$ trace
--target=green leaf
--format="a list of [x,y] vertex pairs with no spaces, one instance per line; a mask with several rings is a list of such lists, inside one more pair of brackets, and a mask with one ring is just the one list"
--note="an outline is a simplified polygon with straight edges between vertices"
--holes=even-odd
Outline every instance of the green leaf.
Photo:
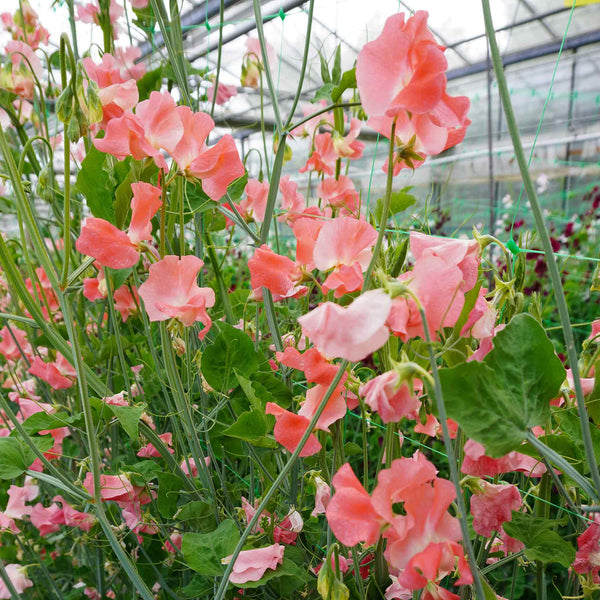
[[218,391],[225,391],[237,386],[238,383],[234,369],[245,376],[252,374],[259,366],[259,358],[254,348],[254,344],[249,336],[243,332],[229,325],[221,324],[219,333],[212,344],[208,346],[202,355],[201,364],[202,373],[211,387]]
[[[579,452],[579,457],[584,460],[585,468],[585,473],[589,473],[590,470],[585,459],[585,450],[578,411],[575,407],[568,409],[562,409],[558,411],[554,415],[558,422],[562,433],[575,445]],[[600,462],[600,431],[595,424],[590,424],[590,431],[596,463]],[[562,452],[558,452],[563,456]]]
[[179,477],[167,472],[158,472],[158,478],[159,490],[157,500],[158,509],[161,515],[167,519],[171,519],[177,510],[177,505],[182,482]]
[[[391,198],[391,202],[389,216],[391,217],[406,210],[411,206],[415,204],[417,199],[414,195],[410,194],[403,190],[397,192],[393,192]],[[378,224],[381,220],[383,210],[384,198],[378,198],[374,211],[374,215]]]
[[354,89],[357,87],[356,76],[356,72],[355,67],[344,72],[338,85],[332,90],[331,94],[331,98],[333,102],[338,102],[342,95],[345,90],[350,89]]
[[140,404],[142,405],[130,406],[121,406],[107,405],[131,439],[137,439],[139,435],[139,421],[146,408],[146,404]]
[[198,501],[193,501],[184,505],[175,515],[175,519],[183,524],[186,529],[190,529],[199,532],[206,532],[213,531],[217,526],[214,509],[212,505],[206,502]]
[[332,73],[331,80],[332,78],[332,83],[336,84],[336,85],[340,83],[342,74],[341,69],[341,44],[339,44],[336,50],[334,60],[334,64],[332,69]]
[[65,412],[60,412],[52,414],[41,411],[32,415],[25,420],[22,425],[26,432],[31,435],[42,431],[51,430],[71,425],[75,425],[79,426],[83,425],[83,414],[79,413],[72,416]]
[[255,410],[242,413],[235,422],[235,423],[223,431],[223,435],[240,439],[257,446],[274,448],[278,446],[275,440],[265,437],[268,429],[267,418],[261,411]]
[[185,533],[182,542],[182,551],[184,559],[190,568],[202,575],[213,576],[221,576],[226,568],[220,561],[232,554],[240,538],[240,533],[235,521],[228,519],[221,522],[215,531],[206,534],[198,533]]
[[126,269],[114,269],[105,267],[110,274],[113,290],[114,291],[118,290],[126,281],[134,269],[130,268]]
[[36,457],[33,452],[19,440],[13,437],[0,437],[0,479],[15,479],[25,472],[34,461]]
[[558,563],[566,568],[570,567],[575,559],[575,548],[568,542],[562,539],[558,533],[553,530],[556,522],[528,514],[512,511],[512,520],[502,526],[506,533],[525,544],[525,556],[530,560],[535,560],[545,563]]
[[325,100],[331,102],[332,100],[331,96],[334,89],[336,89],[334,85],[330,83],[326,83],[316,91],[315,95],[311,101],[313,103],[319,102],[321,100]]
[[88,151],[83,161],[76,180],[76,190],[85,197],[87,205],[94,217],[101,218],[115,224],[115,213],[113,204],[114,198],[113,183],[109,174],[105,169],[105,162],[108,155],[98,150],[92,145]]
[[238,201],[241,197],[244,192],[245,187],[248,181],[248,174],[247,172],[237,179],[232,182],[228,187],[228,193],[230,197],[233,201]]
[[493,349],[482,362],[464,363],[450,369],[443,369],[439,372],[446,404],[448,416],[458,422],[468,437],[485,445],[487,455],[498,458],[518,448],[526,437],[529,428],[547,423],[550,414],[549,401],[558,394],[565,377],[565,371],[541,325],[531,315],[521,314],[513,318],[506,328],[495,336]]
[[320,64],[321,76],[324,84],[328,84],[331,83],[331,78],[327,62],[323,54],[319,53]]
[[162,85],[163,73],[164,68],[161,66],[151,71],[146,72],[144,76],[137,81],[137,85],[139,94],[139,100],[140,102],[149,98],[152,91],[159,91]]

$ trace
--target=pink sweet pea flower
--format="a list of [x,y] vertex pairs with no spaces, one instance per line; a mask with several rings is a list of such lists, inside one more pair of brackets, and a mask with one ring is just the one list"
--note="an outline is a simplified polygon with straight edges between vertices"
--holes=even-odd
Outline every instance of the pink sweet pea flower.
[[173,318],[179,320],[184,326],[189,326],[198,321],[204,325],[204,329],[200,332],[199,336],[202,340],[213,324],[205,309],[214,306],[215,300],[214,291],[210,288],[200,288],[196,282],[197,275],[204,263],[201,259],[191,255],[181,257],[170,255],[150,266],[148,279],[139,288],[139,295],[143,299],[146,311],[151,321],[163,321]]
[[[241,584],[251,581],[256,581],[260,580],[268,569],[276,569],[278,564],[282,564],[285,547],[279,544],[274,544],[263,548],[241,551],[237,558],[232,571],[229,577],[230,581],[235,584]],[[231,561],[232,555],[222,559],[222,563],[227,564]]]
[[124,285],[114,292],[114,298],[115,308],[121,315],[123,322],[126,322],[130,315],[138,309],[139,302],[139,298],[136,286],[131,286],[131,291],[127,285]]
[[54,389],[66,389],[71,387],[77,374],[75,370],[61,354],[57,352],[57,359],[53,362],[45,363],[39,356],[35,356],[27,372],[38,377],[49,384]]
[[302,212],[305,206],[305,200],[303,195],[297,191],[298,187],[297,183],[290,180],[290,176],[286,175],[280,179],[279,188],[283,196],[281,204],[282,211],[287,211],[287,213],[276,217],[280,221],[284,221],[291,225],[294,221],[298,219]]
[[274,302],[293,297],[296,298],[306,293],[307,287],[297,285],[302,275],[299,269],[290,258],[276,254],[264,244],[256,249],[254,255],[247,261],[251,278],[252,296],[256,299],[262,299],[262,288],[265,287],[271,291]]
[[331,497],[331,488],[321,477],[317,476],[314,479],[314,483],[316,488],[315,499],[315,506],[310,516],[315,516],[325,513]]
[[357,84],[365,112],[371,116],[387,115],[394,116],[403,110],[418,114],[433,110],[440,100],[445,89],[447,63],[442,47],[437,44],[434,37],[427,27],[428,12],[418,11],[406,21],[402,12],[388,18],[380,36],[371,42],[367,43],[358,54],[356,69]]
[[[5,565],[5,570],[11,582],[18,594],[22,594],[28,588],[33,586],[33,582],[26,577],[26,569],[20,565],[15,563],[11,564]],[[12,596],[3,580],[0,580],[0,599],[6,600],[10,600]]]
[[335,536],[345,545],[350,547],[362,542],[368,545],[376,543],[379,537],[380,531],[385,522],[376,512],[369,495],[356,477],[350,465],[346,462],[337,472],[332,480],[335,492],[328,505],[326,511],[327,520]]
[[307,383],[316,383],[323,384],[327,386],[333,381],[337,372],[337,367],[326,360],[317,349],[313,347],[301,354],[296,348],[288,347],[282,352],[276,352],[276,359],[284,365],[304,372]]
[[370,290],[357,298],[346,308],[330,302],[325,303],[298,319],[304,335],[308,337],[323,356],[327,358],[343,358],[352,362],[361,360],[385,344],[389,336],[389,331],[385,325],[390,311],[392,302],[388,294],[381,290]]
[[148,183],[139,182],[131,184],[133,195],[131,202],[132,214],[128,234],[103,219],[88,216],[82,227],[81,233],[76,243],[76,247],[79,252],[94,257],[99,265],[117,269],[130,268],[138,262],[141,242],[152,239],[151,231],[152,227],[151,220],[159,209],[162,204],[160,199],[161,189]]
[[22,330],[15,327],[10,328],[5,326],[0,331],[0,353],[8,361],[15,361],[22,357],[21,351],[27,357],[31,357],[33,350],[27,339],[27,334]]
[[495,485],[482,480],[479,484],[480,490],[473,494],[470,501],[471,514],[473,515],[473,528],[476,533],[489,538],[493,532],[500,532],[502,525],[512,519],[512,510],[518,510],[522,505],[521,495],[517,487],[513,485]]
[[[148,458],[152,457],[159,458],[162,456],[152,443],[149,443],[138,451],[137,456],[140,457]],[[171,448],[172,442],[172,433],[168,432],[158,436],[165,444],[172,455],[175,451]]]
[[3,514],[8,518],[20,520],[26,515],[30,515],[33,509],[33,506],[26,505],[25,502],[30,502],[38,496],[39,492],[39,487],[33,483],[32,477],[27,476],[22,487],[11,485],[8,490],[9,499],[5,510]]
[[331,177],[323,179],[317,186],[317,195],[328,204],[331,208],[342,209],[344,214],[351,213],[356,213],[359,199],[359,195],[355,189],[354,184],[350,178],[342,175],[337,179]]
[[103,117],[102,124],[106,125],[110,119],[121,117],[125,112],[133,109],[139,101],[139,95],[138,88],[134,79],[131,79],[123,83],[116,83],[99,90],[99,96],[103,109]]
[[335,162],[339,158],[334,145],[331,133],[325,132],[316,135],[314,139],[314,150],[305,165],[298,172],[303,173],[309,171],[314,171],[319,174],[323,174],[333,176],[334,172]]
[[296,252],[296,262],[300,265],[304,265],[308,271],[313,270],[315,267],[313,260],[314,249],[319,233],[325,222],[320,219],[312,217],[302,217],[293,222],[292,229],[297,241]]
[[360,387],[360,393],[372,410],[377,412],[384,423],[398,422],[404,417],[408,416],[420,407],[420,402],[406,381],[400,382],[400,375],[395,371],[389,371],[372,379]]
[[[237,95],[237,90],[236,86],[219,83],[218,85],[216,99],[216,104],[220,105],[224,105],[228,100]],[[215,91],[215,86],[213,83],[207,92],[207,97],[208,101],[212,103]]]
[[[283,446],[290,452],[294,452],[298,446],[310,423],[310,419],[304,416],[295,414],[282,408],[278,405],[272,402],[267,402],[265,410],[266,414],[274,415],[276,420],[274,431],[274,436],[277,442]],[[314,433],[311,433],[299,456],[302,457],[310,456],[316,453],[322,448]]]
[[244,189],[246,196],[239,204],[240,213],[248,220],[253,220],[261,223],[264,219],[269,190],[269,186],[268,182],[263,182],[253,179],[249,179]]
[[83,531],[89,531],[96,521],[96,519],[93,514],[78,511],[67,503],[62,496],[58,495],[53,498],[53,502],[58,502],[62,505],[64,524],[70,527],[77,527]]
[[575,560],[572,566],[575,572],[582,574],[591,574],[594,583],[600,583],[600,555],[598,551],[600,544],[600,526],[597,515],[594,521],[577,539],[577,544],[578,548]]
[[41,536],[44,537],[49,534],[58,531],[61,525],[65,524],[64,513],[61,507],[54,503],[48,507],[44,507],[41,503],[37,503],[33,508],[30,515],[31,523],[38,529]]
[[[130,504],[137,499],[137,494],[134,487],[125,475],[100,475],[100,495],[102,501],[113,501],[117,503],[121,506]],[[93,495],[94,486],[92,473],[88,472],[84,480],[83,485],[90,495]]]
[[544,464],[532,457],[513,451],[503,457],[497,458],[492,458],[485,455],[485,449],[483,445],[473,440],[467,440],[464,446],[464,459],[460,470],[465,474],[479,477],[488,476],[493,476],[514,471],[518,471],[523,472],[532,477],[539,477],[546,472],[546,468]]

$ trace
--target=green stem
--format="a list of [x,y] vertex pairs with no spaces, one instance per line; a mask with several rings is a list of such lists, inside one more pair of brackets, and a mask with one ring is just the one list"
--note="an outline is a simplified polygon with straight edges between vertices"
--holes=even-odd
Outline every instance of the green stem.
[[[420,305],[417,298],[415,298],[419,308],[427,346],[434,385],[432,390],[436,405],[443,434],[445,448],[448,459],[450,473],[456,492],[456,497],[463,540],[474,582],[475,590],[475,597],[479,600],[485,600],[485,595],[482,583],[480,578],[472,543],[470,539],[467,518],[467,513],[457,467],[457,463],[447,423],[447,418],[443,393],[436,362],[435,354],[424,309]],[[393,165],[389,164],[390,170]]]
[[343,359],[339,366],[337,374],[331,383],[315,412],[296,448],[281,471],[278,476],[264,496],[254,515],[243,532],[238,543],[226,568],[216,594],[213,600],[223,600],[228,586],[229,578],[237,558],[239,554],[266,507],[287,476],[293,465],[299,457],[301,452],[313,431],[317,422],[334,391],[341,379],[349,362]]
[[279,104],[275,87],[271,75],[263,25],[263,21],[260,3],[260,0],[253,0],[256,28],[261,50],[263,67],[266,77],[272,104],[277,131],[280,138],[283,131],[283,125],[280,112]]
[[578,358],[567,304],[559,272],[544,219],[543,214],[529,170],[521,142],[517,121],[513,110],[508,87],[502,65],[502,60],[495,35],[489,0],[482,0],[485,24],[493,64],[506,119],[523,182],[534,216],[538,233],[544,252],[560,318],[569,363],[572,369],[577,406],[585,452],[596,492],[600,494],[600,473],[595,459],[589,421],[584,399],[578,367]]
[[275,206],[284,159],[285,149],[286,135],[280,135],[279,144],[273,165],[271,175],[268,195],[264,218],[260,233],[260,243],[265,245],[268,241],[270,228],[274,212]]
[[530,431],[527,435],[527,441],[537,449],[541,456],[545,456],[546,458],[577,483],[586,494],[596,502],[600,502],[600,497],[588,480],[584,477],[561,456],[541,441],[535,437],[535,435]]
[[214,272],[226,319],[229,324],[235,324],[235,318],[223,276],[220,268],[219,263],[210,234],[206,231],[204,234],[205,238],[205,245],[208,256]]
[[289,117],[284,127],[288,129],[301,96],[308,60],[308,56],[310,48],[311,35],[314,7],[314,0],[310,0],[307,16],[307,26],[305,38],[305,43],[297,90],[289,112]]

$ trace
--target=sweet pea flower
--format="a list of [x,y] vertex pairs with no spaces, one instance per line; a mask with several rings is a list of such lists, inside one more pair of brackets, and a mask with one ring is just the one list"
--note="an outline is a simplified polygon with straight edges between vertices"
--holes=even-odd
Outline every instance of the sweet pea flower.
[[[262,578],[265,573],[268,569],[276,569],[278,564],[282,564],[285,547],[279,544],[275,544],[263,548],[241,551],[236,560],[229,579],[234,584],[241,584],[251,581],[257,581]],[[221,560],[222,564],[227,564],[231,561],[233,554]]]
[[312,171],[330,176],[334,175],[335,162],[339,157],[334,144],[332,134],[328,132],[317,134],[314,139],[314,149],[306,164],[298,171],[301,173]]
[[57,353],[57,357],[56,361],[45,363],[39,356],[35,356],[27,372],[39,378],[48,383],[54,389],[67,389],[72,386],[77,375],[76,371],[61,353]]
[[[139,450],[137,454],[138,457],[150,458],[151,457],[160,458],[161,456],[160,452],[156,449],[152,443],[148,443],[148,444]],[[172,443],[172,432],[167,432],[158,436],[164,443],[167,447],[170,453],[172,454],[176,451],[171,447]]]
[[269,186],[268,182],[263,182],[253,179],[249,179],[244,189],[246,196],[239,204],[239,212],[248,220],[253,220],[261,223],[264,219],[269,190]]
[[331,490],[329,485],[319,476],[314,476],[314,484],[316,489],[315,496],[315,506],[310,516],[315,516],[325,513],[331,497]]
[[314,383],[323,384],[327,386],[333,381],[337,372],[337,367],[326,360],[320,352],[316,348],[312,347],[301,354],[296,348],[288,347],[282,352],[277,352],[276,357],[279,362],[284,365],[304,372],[307,383]]
[[513,510],[518,510],[522,505],[522,499],[518,488],[513,485],[501,485],[491,484],[483,480],[478,484],[479,488],[471,497],[470,506],[473,517],[473,528],[476,533],[489,538],[494,531],[499,532],[503,524],[511,520]]
[[[13,586],[18,594],[22,594],[28,588],[33,586],[33,582],[26,577],[26,569],[20,565],[12,563],[5,565],[5,570]],[[10,600],[12,597],[11,593],[2,579],[0,581],[0,599]]]
[[361,385],[360,393],[372,410],[378,413],[384,423],[397,422],[415,412],[420,406],[420,402],[406,381],[400,381],[400,375],[395,371],[388,371],[372,379],[365,384]]
[[393,116],[404,110],[417,114],[431,111],[440,100],[446,84],[447,61],[443,52],[443,47],[439,46],[427,25],[428,12],[418,11],[406,21],[403,13],[394,14],[388,18],[379,37],[365,45],[358,54],[356,69],[357,84],[365,112],[371,116],[382,115]]
[[172,318],[178,320],[185,326],[189,326],[198,321],[204,325],[204,329],[198,334],[202,340],[213,324],[205,309],[215,305],[215,292],[210,288],[200,288],[196,282],[197,275],[204,263],[201,259],[191,255],[181,257],[170,255],[150,266],[148,279],[138,288],[139,296],[143,299],[145,308],[150,321],[164,321]]
[[275,253],[265,244],[256,249],[254,255],[247,261],[251,277],[252,297],[256,299],[262,299],[262,288],[266,287],[272,293],[274,302],[293,297],[298,298],[307,292],[306,286],[299,286],[298,282],[302,275],[299,269],[292,260],[287,257]]
[[[232,85],[227,85],[219,82],[216,93],[216,98],[215,102],[220,105],[224,105],[228,100],[237,95],[237,90],[236,86]],[[215,84],[213,83],[207,92],[207,98],[209,102],[212,102],[214,97],[215,91]]]
[[213,200],[218,201],[224,196],[230,183],[244,174],[245,170],[240,158],[233,137],[228,134],[223,136],[214,146],[207,148],[206,143],[209,134],[214,128],[214,120],[206,113],[194,113],[187,106],[177,106],[176,113],[182,125],[183,133],[174,149],[171,153],[181,172],[188,177],[194,177],[202,180],[203,191]]
[[342,175],[337,179],[330,177],[326,178],[319,182],[317,189],[317,195],[328,204],[331,208],[342,209],[344,213],[356,213],[359,196],[355,189],[354,184],[350,178]]
[[286,222],[290,225],[296,221],[300,216],[305,206],[305,200],[303,195],[297,191],[299,185],[295,182],[291,181],[290,176],[286,175],[280,179],[279,189],[282,194],[281,208],[286,213],[277,217],[278,220],[282,222]]
[[26,515],[30,515],[34,506],[26,505],[25,502],[30,502],[39,496],[39,486],[33,483],[33,479],[29,476],[26,476],[23,486],[20,487],[13,484],[9,487],[8,492],[9,499],[5,511],[2,513],[8,518],[20,520]]
[[594,583],[600,584],[600,556],[598,550],[600,543],[600,526],[597,515],[595,521],[591,523],[587,529],[577,538],[577,545],[578,547],[575,560],[572,566],[574,571],[580,574],[591,574]]
[[[267,402],[265,409],[265,413],[274,416],[276,420],[274,431],[274,436],[277,442],[283,446],[290,452],[294,452],[298,446],[301,439],[307,430],[311,420],[305,416],[293,413],[272,402]],[[311,433],[301,451],[299,457],[305,457],[310,456],[316,453],[322,448],[314,433]]]
[[389,336],[389,331],[385,325],[392,303],[389,295],[381,289],[368,291],[357,298],[346,308],[331,302],[325,302],[309,313],[298,318],[303,334],[310,339],[321,354],[327,358],[343,358],[352,362],[361,360],[385,344]]
[[523,472],[532,477],[539,477],[546,472],[546,468],[544,464],[532,457],[513,451],[503,457],[495,458],[488,457],[485,453],[485,449],[483,445],[473,440],[467,440],[464,446],[464,459],[461,468],[461,472],[470,475],[479,477],[486,476],[493,476],[504,473],[515,471]]
[[88,217],[83,224],[80,236],[76,242],[76,248],[80,253],[93,257],[99,265],[117,269],[130,268],[139,261],[140,245],[143,241],[152,240],[151,230],[152,230],[151,220],[159,209],[162,204],[160,197],[161,189],[148,183],[140,182],[131,184],[133,195],[131,202],[131,208],[132,212],[130,225],[127,234],[104,219],[93,217]]

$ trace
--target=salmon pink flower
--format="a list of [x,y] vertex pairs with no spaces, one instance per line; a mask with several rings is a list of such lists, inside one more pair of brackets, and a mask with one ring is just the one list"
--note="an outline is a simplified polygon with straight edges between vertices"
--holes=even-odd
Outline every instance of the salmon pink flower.
[[[218,85],[216,97],[216,104],[220,105],[224,105],[228,100],[237,95],[237,90],[236,86],[219,83]],[[212,102],[214,97],[215,91],[215,84],[212,84],[207,93],[207,98],[209,102]]]
[[213,146],[207,149],[206,142],[209,134],[214,128],[214,122],[208,114],[202,113],[193,113],[188,107],[179,106],[176,110],[182,124],[184,133],[171,154],[182,173],[189,177],[201,179],[203,191],[213,200],[218,201],[225,195],[228,185],[246,173],[232,135],[226,134]]
[[372,410],[377,412],[384,423],[398,422],[404,417],[408,416],[420,407],[420,402],[406,381],[400,381],[400,375],[395,371],[389,371],[372,379],[360,387],[360,393]]
[[27,339],[27,335],[23,330],[13,327],[10,328],[6,326],[0,329],[0,353],[8,361],[15,361],[22,357],[22,353],[27,357],[31,357],[33,350]]
[[391,308],[391,300],[388,294],[381,290],[371,290],[358,297],[346,308],[331,302],[326,302],[307,314],[298,319],[304,335],[308,337],[323,356],[327,358],[342,358],[354,362],[361,360],[385,344],[389,336],[389,331],[385,325]]
[[500,532],[502,525],[512,519],[512,511],[517,510],[523,505],[520,493],[517,487],[513,485],[501,485],[491,484],[483,480],[479,484],[479,489],[471,497],[470,506],[473,517],[473,528],[476,533],[489,538],[493,532]]
[[264,244],[256,249],[254,255],[247,261],[251,277],[252,295],[257,299],[262,299],[262,288],[266,287],[273,295],[273,300],[277,301],[292,297],[298,297],[306,293],[307,287],[297,285],[302,276],[300,270],[290,258],[276,254]]
[[163,203],[160,199],[161,189],[148,183],[141,182],[131,184],[133,195],[131,202],[132,215],[128,233],[123,232],[104,219],[89,217],[83,224],[80,236],[76,243],[76,247],[79,252],[95,258],[98,264],[104,266],[116,269],[128,268],[134,266],[139,260],[139,250],[141,242],[152,239],[151,231],[152,227],[151,220]]
[[[13,586],[19,595],[20,594],[24,593],[26,589],[33,586],[33,582],[26,577],[26,569],[20,565],[15,563],[5,565],[5,570]],[[0,599],[7,599],[9,600],[13,597],[3,580],[0,580]]]
[[355,189],[353,182],[349,177],[341,175],[337,180],[332,177],[326,178],[319,183],[317,187],[317,195],[332,208],[337,209],[342,209],[344,214],[351,213],[356,213],[359,196]]
[[597,516],[595,522],[591,523],[587,529],[577,538],[577,544],[578,548],[575,560],[572,565],[575,572],[582,574],[591,573],[594,583],[600,583],[600,555],[599,551],[600,543],[600,526]]
[[121,315],[123,322],[126,322],[130,315],[138,309],[139,301],[139,297],[136,286],[132,286],[131,291],[127,285],[124,285],[114,292],[114,302],[115,308]]
[[335,162],[339,158],[334,145],[331,133],[325,132],[316,135],[314,139],[314,150],[305,165],[298,172],[303,173],[309,171],[314,171],[319,174],[323,174],[333,176],[334,172]]
[[319,476],[314,476],[314,484],[316,489],[315,496],[315,506],[310,516],[315,516],[325,513],[331,497],[331,490],[329,485]]
[[418,11],[406,21],[403,13],[395,14],[388,18],[379,37],[365,45],[359,53],[357,59],[356,72],[357,84],[365,112],[370,116],[388,115],[393,116],[404,110],[417,114],[421,114],[433,110],[440,100],[445,89],[447,62],[443,52],[443,47],[439,46],[427,26],[428,12]]
[[[128,505],[138,499],[138,495],[134,487],[125,475],[100,475],[100,495],[102,501],[113,501],[121,506]],[[93,494],[94,486],[92,473],[88,472],[83,482],[83,486],[91,496]]]
[[246,196],[239,204],[239,208],[240,212],[248,221],[253,220],[261,223],[264,219],[269,189],[269,183],[263,182],[253,179],[249,179],[244,189]]
[[546,468],[544,464],[532,457],[513,451],[503,457],[495,458],[488,457],[485,453],[485,449],[483,445],[473,440],[467,440],[464,446],[464,459],[461,467],[461,471],[466,474],[478,477],[487,476],[493,476],[514,471],[523,472],[532,477],[539,477],[546,472]]
[[326,221],[312,217],[302,217],[293,222],[292,229],[297,241],[296,252],[296,262],[301,265],[305,266],[307,270],[313,270],[315,267],[313,259],[314,248],[320,231]]
[[326,512],[327,520],[335,536],[345,545],[350,547],[362,542],[368,545],[372,545],[377,542],[381,529],[385,522],[377,513],[374,508],[369,495],[356,477],[350,465],[346,462],[337,472],[331,481],[336,491],[328,504]]
[[62,354],[58,353],[56,361],[45,363],[39,356],[35,356],[27,372],[38,377],[50,385],[54,389],[65,389],[69,388],[73,385],[77,372],[65,358]]
[[33,483],[33,479],[29,476],[26,476],[23,486],[11,485],[8,490],[9,499],[7,503],[6,509],[3,514],[8,518],[20,520],[26,515],[30,515],[34,507],[24,503],[33,501],[39,495],[39,486]]
[[[257,581],[262,578],[266,571],[276,569],[278,564],[282,564],[285,547],[279,544],[275,544],[262,548],[241,551],[236,560],[229,578],[230,581],[235,584],[242,584],[251,581]],[[231,556],[222,559],[221,562],[226,565],[232,560],[232,554]]]
[[200,288],[196,282],[197,275],[204,263],[199,258],[189,255],[181,257],[170,255],[150,266],[148,279],[139,288],[139,295],[143,299],[146,311],[151,321],[162,321],[173,318],[178,320],[185,326],[189,326],[198,321],[204,325],[204,329],[200,332],[199,336],[202,340],[212,325],[212,321],[206,312],[206,308],[214,306],[215,300],[214,291],[210,288]]
[[41,536],[44,537],[59,530],[61,525],[65,524],[63,509],[57,504],[53,503],[48,507],[44,507],[42,503],[37,503],[33,508],[30,515],[31,522],[38,530]]
[[326,360],[323,356],[317,349],[313,347],[301,354],[296,348],[288,347],[282,352],[276,352],[276,359],[284,365],[304,372],[307,383],[316,383],[328,386],[335,377],[337,373],[337,367]]
[[[271,402],[267,402],[265,412],[275,417],[276,421],[274,429],[274,436],[277,442],[287,449],[290,452],[294,452],[298,446],[310,423],[310,419],[304,416],[295,414],[284,409],[275,403]],[[322,448],[314,433],[311,433],[299,456],[302,457],[310,456],[316,453]]]
[[305,206],[305,200],[303,195],[297,191],[299,185],[295,182],[291,181],[288,174],[280,179],[279,188],[283,197],[281,204],[282,210],[287,212],[277,217],[278,221],[285,221],[290,225],[299,218]]

